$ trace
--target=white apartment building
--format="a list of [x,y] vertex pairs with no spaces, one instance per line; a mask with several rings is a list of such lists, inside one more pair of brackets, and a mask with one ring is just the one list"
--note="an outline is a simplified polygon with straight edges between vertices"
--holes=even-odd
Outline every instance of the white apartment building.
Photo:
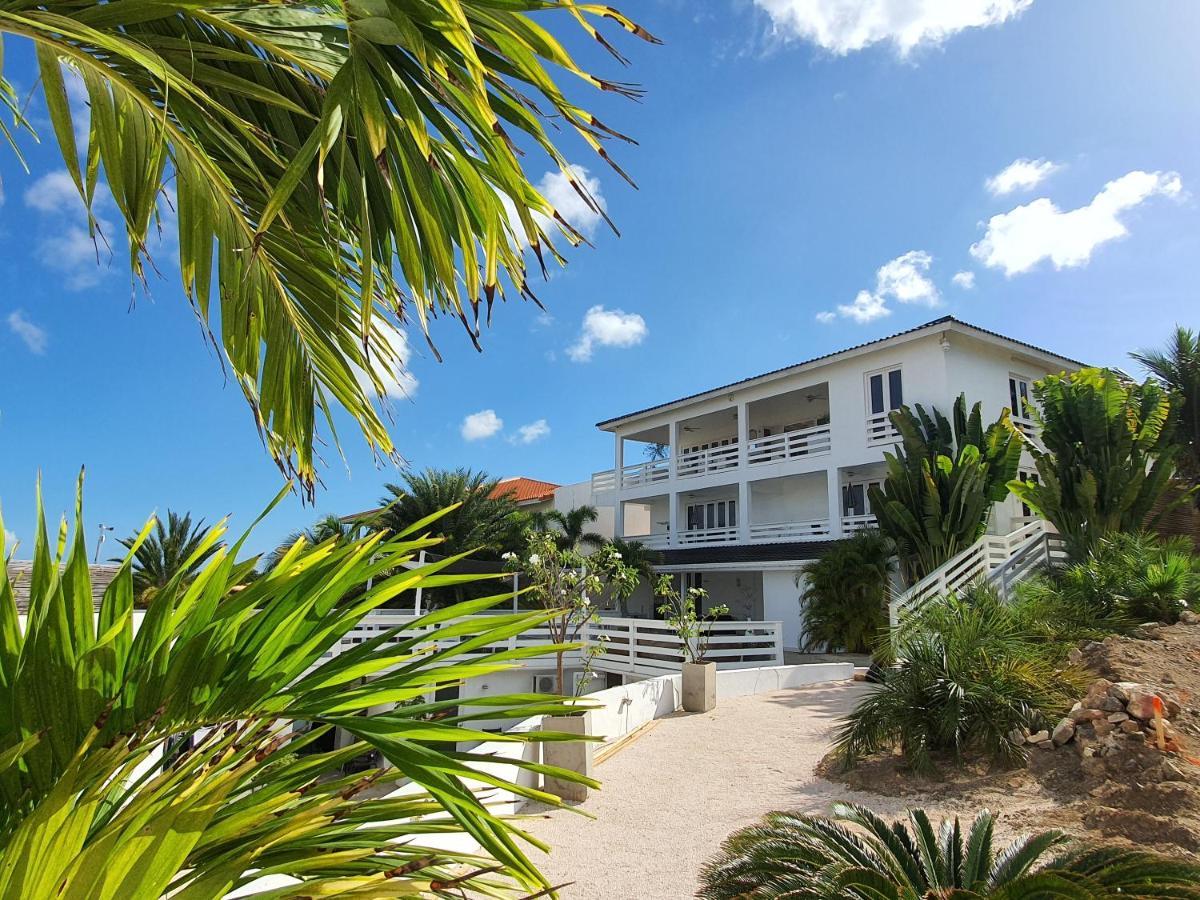
[[[728,605],[733,619],[783,622],[783,647],[796,650],[802,644],[800,603],[805,566],[836,540],[874,523],[867,490],[884,476],[884,455],[898,440],[887,416],[901,405],[935,407],[948,416],[960,392],[970,404],[981,400],[985,422],[994,420],[1004,408],[1017,409],[1014,420],[1032,434],[1032,425],[1023,406],[1032,382],[1046,374],[1079,369],[1083,363],[947,316],[898,334],[604,421],[597,427],[614,435],[615,468],[592,476],[592,502],[613,507],[615,536],[642,542],[662,553],[661,572],[678,573],[682,586],[703,586],[713,602]],[[1005,535],[1030,514],[1013,497],[994,508],[989,531]],[[630,602],[631,615],[650,618],[655,614],[647,588]],[[1023,467],[1022,477],[1034,477],[1031,464]]]

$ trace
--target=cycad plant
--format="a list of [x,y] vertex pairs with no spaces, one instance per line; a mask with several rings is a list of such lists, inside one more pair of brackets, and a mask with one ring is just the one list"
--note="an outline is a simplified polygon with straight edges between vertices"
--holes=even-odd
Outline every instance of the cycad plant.
[[[473,616],[504,597],[474,601],[383,632],[339,654],[335,646],[367,613],[405,590],[454,582],[463,576],[439,574],[445,563],[411,569],[417,551],[435,542],[419,535],[432,523],[417,523],[410,534],[293,547],[275,568],[245,584],[256,560],[237,561],[246,536],[223,546],[224,523],[211,528],[193,557],[217,548],[191,580],[176,574],[144,614],[134,612],[132,556],[126,558],[94,611],[78,502],[73,540],[50,543],[39,503],[27,618],[19,614],[5,568],[0,571],[0,896],[37,900],[151,900],[161,897],[207,900],[239,889],[254,897],[442,896],[546,889],[546,882],[520,849],[521,831],[488,810],[471,786],[494,786],[551,803],[554,798],[477,767],[491,758],[452,749],[461,743],[498,739],[471,727],[472,719],[518,717],[566,709],[552,697],[529,695],[477,698],[487,712],[459,715],[455,701],[432,701],[437,689],[517,666],[524,657],[556,651],[551,646],[489,652],[485,650],[547,619],[545,611]],[[314,753],[316,742],[333,727],[353,738],[342,749]],[[388,763],[346,776],[343,768],[372,750]],[[569,779],[578,777],[518,759],[512,765]],[[555,734],[508,735],[506,741],[555,740]],[[353,605],[338,603],[352,588],[364,588]]]
[[980,583],[959,596],[938,597],[907,613],[878,650],[884,673],[881,685],[860,700],[837,731],[836,749],[845,766],[853,766],[865,756],[898,748],[913,771],[927,775],[936,773],[939,755],[955,763],[976,754],[1003,766],[1023,762],[1025,751],[1008,738],[1013,729],[1035,729],[1063,714],[1086,687],[1087,673],[1062,664],[1063,643],[1049,643],[1026,631],[1024,622],[990,587]]
[[979,402],[967,413],[965,395],[960,395],[953,406],[952,422],[935,409],[928,413],[918,404],[913,411],[904,406],[889,417],[902,436],[896,453],[884,453],[888,472],[881,486],[870,488],[870,503],[881,531],[895,542],[902,572],[910,586],[983,536],[992,504],[1005,498],[1019,467],[1022,445],[1021,434],[1011,423],[1009,410],[1004,409],[997,421],[984,428]]
[[877,530],[867,529],[835,544],[804,571],[806,585],[803,595],[803,630],[809,651],[870,653],[888,624],[887,606],[890,590],[890,579],[895,567],[893,561],[894,543]]
[[[1178,450],[1172,418],[1171,398],[1161,385],[1151,379],[1140,385],[1108,369],[1086,368],[1070,374],[1051,375],[1033,384],[1037,406],[1033,412],[1040,427],[1040,446],[1031,446],[1040,481],[1010,482],[1013,493],[1056,527],[1073,559],[1082,559],[1105,538],[1116,533],[1140,531],[1170,485]],[[1189,498],[1185,492],[1178,501]]]
[[723,844],[720,853],[702,869],[699,897],[709,900],[770,900],[777,897],[798,900],[968,900],[972,898],[1105,900],[1109,898],[1200,898],[1200,866],[1190,861],[1137,850],[1080,844],[1059,831],[1039,832],[997,847],[994,815],[983,809],[965,829],[957,817],[935,826],[923,809],[910,810],[907,822],[889,823],[864,806],[837,803],[830,818],[783,812],[769,812],[762,822],[733,833]]
[[[118,540],[122,545],[133,552],[133,582],[136,602],[139,606],[149,603],[157,592],[177,576],[189,579],[220,547],[206,540],[209,531],[201,520],[193,525],[190,513],[181,515],[169,509],[166,521],[156,518],[153,531],[142,541],[137,534]],[[111,562],[120,562],[122,558],[116,557]]]
[[[649,42],[655,39],[610,6],[562,0],[357,0],[305,3],[223,0],[108,2],[3,0],[0,4],[0,39],[32,41],[37,66],[14,72],[13,54],[1,55],[0,106],[24,125],[30,101],[14,84],[32,85],[44,100],[52,135],[97,234],[96,208],[110,197],[125,228],[132,271],[141,278],[157,229],[175,219],[182,288],[250,404],[258,430],[276,462],[313,491],[318,427],[340,405],[356,420],[372,449],[394,453],[386,422],[371,401],[395,391],[406,348],[400,327],[442,315],[460,321],[477,347],[481,320],[498,297],[531,297],[524,250],[531,249],[543,271],[547,257],[562,259],[550,237],[573,244],[585,240],[534,184],[549,166],[592,215],[605,216],[582,174],[557,145],[555,131],[578,138],[624,178],[605,145],[628,139],[581,106],[575,87],[636,99],[636,86],[595,76],[577,62],[556,34],[573,27],[625,63],[597,27],[614,26]],[[0,133],[19,155],[19,143],[2,124]],[[72,104],[73,80],[87,102]]]

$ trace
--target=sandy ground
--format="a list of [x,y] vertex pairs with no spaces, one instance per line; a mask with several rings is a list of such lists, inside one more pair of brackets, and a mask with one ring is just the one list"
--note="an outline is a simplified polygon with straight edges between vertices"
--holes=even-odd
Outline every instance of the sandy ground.
[[[698,870],[731,831],[755,821],[768,810],[787,809],[822,814],[836,801],[861,802],[888,816],[902,813],[912,801],[856,792],[813,775],[814,767],[829,749],[833,727],[868,686],[844,683],[778,692],[726,701],[710,714],[678,714],[661,720],[645,734],[596,768],[604,787],[579,806],[597,818],[591,820],[567,810],[528,807],[527,829],[554,848],[548,856],[533,850],[532,858],[555,884],[574,882],[560,893],[569,900],[691,897],[696,889]],[[932,812],[973,816],[975,810],[928,806]]]

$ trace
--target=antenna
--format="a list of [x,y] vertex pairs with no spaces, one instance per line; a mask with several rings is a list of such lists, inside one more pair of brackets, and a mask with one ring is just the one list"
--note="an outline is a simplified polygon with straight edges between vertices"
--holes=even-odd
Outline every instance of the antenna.
[[99,533],[94,556],[93,563],[97,563],[100,550],[106,538],[106,533],[114,530],[114,526],[108,525],[102,523],[98,525]]

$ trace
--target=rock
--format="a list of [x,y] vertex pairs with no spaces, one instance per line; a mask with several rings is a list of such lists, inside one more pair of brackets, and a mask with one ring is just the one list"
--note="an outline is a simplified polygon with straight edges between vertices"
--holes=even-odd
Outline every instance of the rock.
[[1093,727],[1097,737],[1102,737],[1108,735],[1117,727],[1105,719],[1100,719],[1093,722]]
[[1186,625],[1193,625],[1200,624],[1200,615],[1190,610],[1184,610],[1179,617],[1179,623]]
[[1113,697],[1105,696],[1094,708],[1101,710],[1108,713],[1120,712],[1125,711],[1125,704],[1121,701]]
[[1132,734],[1141,733],[1141,727],[1138,721],[1126,717],[1126,719],[1120,723],[1120,730],[1125,733]]
[[1083,652],[1078,648],[1071,648],[1068,653],[1068,662],[1074,665],[1077,665],[1081,663],[1083,659]]
[[1101,678],[1093,682],[1081,704],[1088,708],[1101,708],[1099,705],[1107,696],[1108,689],[1111,687],[1112,683],[1106,679]]
[[1021,728],[1015,728],[1009,732],[1007,736],[1011,743],[1018,746],[1023,745],[1026,739],[1026,732]]
[[1028,743],[1036,745],[1046,741],[1050,740],[1051,736],[1048,730],[1040,730],[1040,731],[1030,734],[1027,739]]
[[[1148,690],[1136,690],[1131,692],[1125,707],[1130,716],[1146,721],[1153,720],[1155,705],[1161,707],[1164,717],[1169,717],[1170,713],[1166,703],[1155,693]],[[1178,710],[1178,704],[1175,705]]]
[[1107,691],[1108,695],[1124,703],[1128,701],[1130,696],[1131,692],[1138,690],[1145,690],[1144,686],[1134,682],[1116,682],[1111,685]]
[[1053,730],[1051,737],[1053,745],[1060,746],[1065,744],[1073,738],[1075,733],[1075,725],[1070,718],[1063,718]]
[[1077,723],[1084,723],[1105,717],[1103,711],[1086,708],[1073,709],[1068,715],[1068,718]]
[[1113,724],[1121,724],[1130,719],[1128,713],[1121,711],[1123,712],[1116,712],[1109,714],[1106,718],[1107,721]]
[[1037,748],[1043,750],[1051,750],[1056,746],[1052,740],[1044,740],[1036,744]]

